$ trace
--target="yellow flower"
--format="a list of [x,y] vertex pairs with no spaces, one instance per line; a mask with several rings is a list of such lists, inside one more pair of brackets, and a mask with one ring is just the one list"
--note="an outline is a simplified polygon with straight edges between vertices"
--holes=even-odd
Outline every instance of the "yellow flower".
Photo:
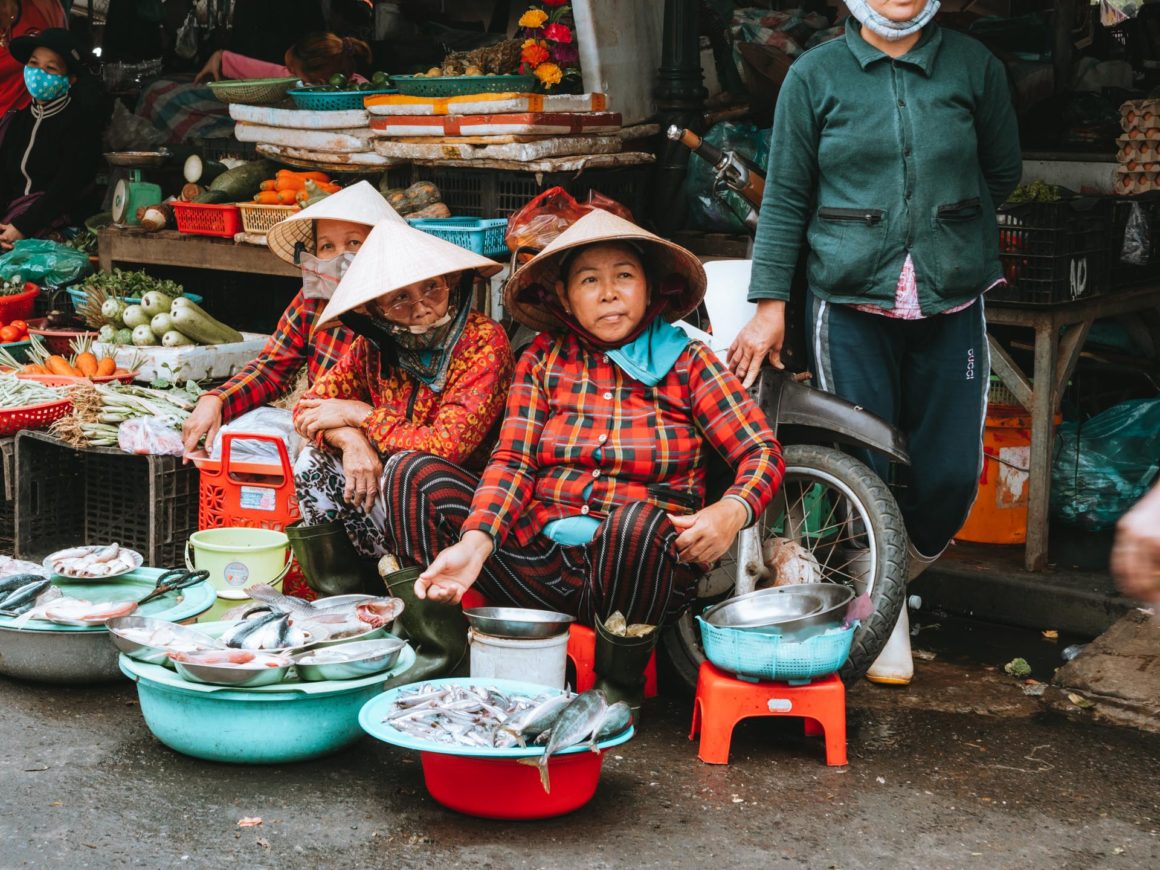
[[529,9],[518,21],[518,26],[533,29],[541,29],[550,16],[542,10],[535,9]]
[[554,63],[543,63],[534,70],[535,76],[542,82],[545,87],[550,87],[562,81],[563,73],[560,67]]

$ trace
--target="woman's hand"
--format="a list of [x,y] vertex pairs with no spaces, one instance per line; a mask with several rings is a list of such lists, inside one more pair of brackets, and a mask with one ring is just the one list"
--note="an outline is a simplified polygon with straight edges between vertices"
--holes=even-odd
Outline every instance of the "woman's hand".
[[764,300],[757,303],[757,309],[753,317],[742,329],[728,349],[727,364],[743,382],[743,386],[749,390],[758,376],[764,359],[768,356],[771,364],[780,369],[784,367],[780,358],[785,329],[785,302],[781,300]]
[[24,234],[13,224],[0,224],[0,248],[7,250],[11,250],[15,242],[25,238]]
[[222,50],[217,50],[211,54],[202,68],[196,75],[194,79],[194,83],[200,83],[207,80],[217,81],[221,78]]
[[493,548],[492,537],[476,529],[465,533],[459,543],[441,552],[425,571],[420,574],[414,586],[417,598],[454,604],[460,603],[463,595],[477,579],[487,558],[491,555]]
[[351,428],[345,428],[328,432],[328,441],[341,450],[345,484],[343,496],[345,501],[355,507],[370,512],[379,494],[382,465],[381,457],[361,431]]
[[675,542],[681,562],[704,565],[711,564],[724,555],[748,520],[748,512],[741,502],[733,498],[726,498],[691,515],[679,515],[669,514],[669,519],[681,533]]
[[306,397],[299,401],[294,425],[296,430],[303,438],[313,441],[319,433],[329,430],[345,428],[358,428],[365,419],[373,410],[372,406],[364,402],[352,400]]
[[222,401],[217,395],[203,395],[198,400],[193,411],[182,426],[182,436],[184,449],[187,454],[196,450],[199,442],[204,435],[206,440],[206,448],[208,452],[222,424]]
[[1111,559],[1111,568],[1121,591],[1126,595],[1150,602],[1160,602],[1160,485],[1157,485],[1126,514],[1118,521]]

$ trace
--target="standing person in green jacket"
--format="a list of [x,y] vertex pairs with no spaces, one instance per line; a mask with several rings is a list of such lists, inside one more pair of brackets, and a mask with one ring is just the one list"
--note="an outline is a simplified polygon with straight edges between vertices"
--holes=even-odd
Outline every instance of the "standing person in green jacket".
[[[843,37],[809,50],[791,66],[777,102],[765,192],[755,241],[749,298],[758,310],[730,348],[729,363],[749,386],[766,358],[779,367],[785,307],[802,243],[809,245],[807,321],[813,368],[818,385],[864,407],[900,427],[907,436],[912,466],[897,469],[898,498],[910,538],[910,579],[938,558],[967,516],[978,490],[989,368],[982,294],[1002,281],[995,210],[1019,182],[1022,166],[1017,126],[1004,69],[980,42],[932,23],[938,0],[846,0],[851,13]],[[907,684],[913,675],[905,606],[889,641],[867,676],[877,682]],[[855,453],[886,480],[891,470],[887,458],[868,450]]]

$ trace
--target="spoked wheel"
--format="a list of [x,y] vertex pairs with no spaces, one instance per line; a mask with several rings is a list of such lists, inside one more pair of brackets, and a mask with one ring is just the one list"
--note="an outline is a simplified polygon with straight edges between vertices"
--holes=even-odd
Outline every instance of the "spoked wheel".
[[[875,606],[874,613],[861,623],[855,635],[850,657],[840,674],[847,684],[863,676],[887,641],[904,601],[907,546],[903,521],[894,498],[885,483],[863,463],[834,448],[811,445],[791,445],[784,448],[785,476],[782,486],[762,518],[757,532],[763,549],[778,537],[797,544],[812,555],[824,580],[850,586],[859,594],[868,593]],[[740,592],[771,585],[775,579],[762,563],[760,551],[751,552],[735,543],[733,549],[699,584],[697,601],[666,633],[664,647],[678,677],[692,689],[704,656],[694,616],[709,606]]]

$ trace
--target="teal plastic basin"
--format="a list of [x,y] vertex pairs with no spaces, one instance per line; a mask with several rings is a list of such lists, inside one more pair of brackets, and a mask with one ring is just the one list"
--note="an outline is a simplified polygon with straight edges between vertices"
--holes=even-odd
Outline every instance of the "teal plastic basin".
[[122,671],[137,684],[140,708],[149,729],[165,746],[190,756],[211,761],[241,764],[273,764],[308,760],[334,753],[357,741],[364,733],[359,723],[360,708],[381,692],[386,679],[411,667],[416,654],[407,646],[393,670],[362,679],[305,683],[294,681],[258,688],[240,690],[190,683],[164,667],[137,662],[121,655],[119,662]]

